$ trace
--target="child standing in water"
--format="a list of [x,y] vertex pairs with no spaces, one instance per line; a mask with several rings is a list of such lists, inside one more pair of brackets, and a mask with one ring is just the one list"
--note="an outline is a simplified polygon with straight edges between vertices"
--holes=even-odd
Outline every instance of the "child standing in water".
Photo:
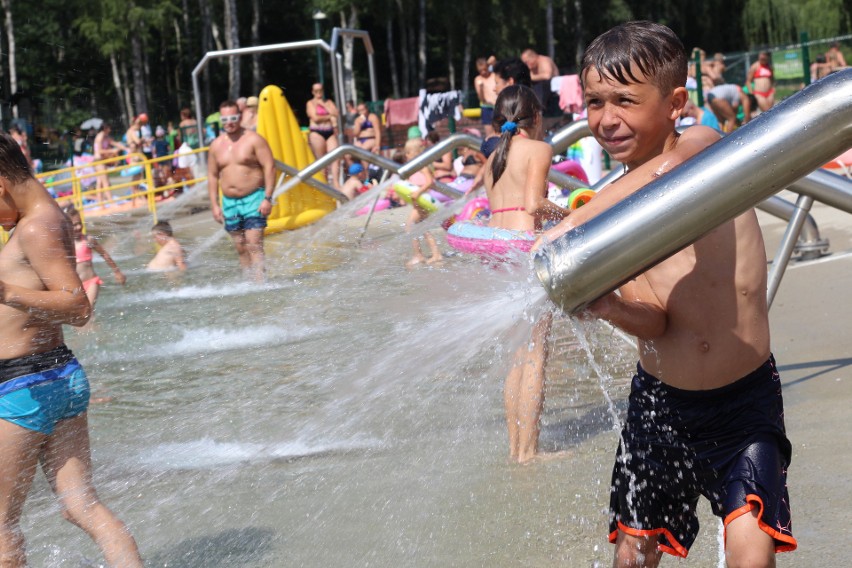
[[87,416],[89,388],[85,373],[64,342],[62,325],[82,326],[91,316],[91,306],[74,267],[74,249],[71,224],[42,185],[33,176],[27,161],[14,139],[0,133],[0,226],[7,230],[15,229],[8,242],[0,251],[0,419],[0,517],[0,563],[4,566],[26,566],[25,543],[18,523],[39,462],[54,494],[60,499],[63,516],[88,533],[101,550],[109,567],[142,567],[136,543],[124,524],[100,501],[93,485]]
[[[500,135],[496,148],[486,163],[485,186],[491,209],[490,226],[531,234],[540,229],[544,221],[559,221],[570,212],[547,200],[547,175],[552,161],[552,147],[543,141],[542,108],[533,90],[520,84],[504,88],[498,97],[494,108],[493,127]],[[530,341],[517,349],[505,383],[504,396],[511,458],[523,464],[535,457],[538,450],[539,422],[544,400],[545,367],[548,355],[547,344],[553,315],[548,313],[534,325]]]
[[93,270],[93,251],[101,255],[106,263],[113,271],[114,278],[118,284],[125,285],[126,278],[110,255],[96,239],[83,233],[83,224],[80,214],[73,205],[68,205],[63,208],[63,212],[68,216],[71,221],[74,233],[74,239],[76,258],[76,270],[83,284],[83,288],[93,308],[98,297],[100,285],[104,283]]
[[[409,177],[408,181],[417,186],[417,189],[411,192],[412,210],[407,223],[406,230],[411,233],[415,224],[419,223],[425,219],[430,213],[418,203],[418,198],[424,193],[429,191],[434,180],[428,166],[426,166]],[[413,256],[405,265],[410,268],[422,263],[433,264],[439,263],[443,259],[434,237],[428,231],[423,234],[431,254],[428,260],[424,256],[420,246],[419,239],[415,238],[412,240]],[[408,139],[405,145],[405,156],[406,162],[413,160],[425,150],[425,143],[419,138]]]
[[[590,305],[588,312],[637,337],[640,363],[632,382],[628,411],[612,476],[610,538],[616,545],[615,566],[657,566],[663,552],[685,558],[699,529],[695,509],[701,494],[710,500],[713,512],[724,520],[726,559],[729,566],[775,566],[775,552],[795,550],[785,472],[791,460],[791,445],[785,434],[780,379],[770,350],[765,247],[755,213],[752,209],[725,224]],[[552,240],[610,208],[718,140],[719,135],[710,128],[695,125],[679,135],[674,123],[687,101],[685,85],[687,63],[682,43],[669,28],[649,22],[630,22],[610,30],[593,41],[584,54],[581,71],[590,129],[607,152],[626,167],[626,173],[544,237]]]

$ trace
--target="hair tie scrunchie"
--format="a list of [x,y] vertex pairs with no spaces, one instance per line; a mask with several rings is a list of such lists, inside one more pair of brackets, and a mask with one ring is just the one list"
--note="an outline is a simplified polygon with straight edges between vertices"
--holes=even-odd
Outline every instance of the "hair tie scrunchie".
[[512,121],[506,121],[501,127],[501,133],[509,132],[513,135],[517,133],[518,129],[517,123]]

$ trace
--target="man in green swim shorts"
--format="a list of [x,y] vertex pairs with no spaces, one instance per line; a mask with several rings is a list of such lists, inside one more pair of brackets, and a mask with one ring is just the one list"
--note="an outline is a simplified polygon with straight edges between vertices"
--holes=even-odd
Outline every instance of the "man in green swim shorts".
[[[264,278],[264,262],[263,237],[266,220],[272,209],[272,197],[275,181],[274,159],[270,147],[264,138],[252,131],[244,129],[240,124],[240,114],[235,101],[228,100],[220,104],[220,117],[222,132],[210,146],[208,160],[208,189],[213,217],[218,223],[223,223],[233,242],[239,257],[239,261],[245,275],[261,283]],[[220,189],[222,194],[221,206],[218,198]]]

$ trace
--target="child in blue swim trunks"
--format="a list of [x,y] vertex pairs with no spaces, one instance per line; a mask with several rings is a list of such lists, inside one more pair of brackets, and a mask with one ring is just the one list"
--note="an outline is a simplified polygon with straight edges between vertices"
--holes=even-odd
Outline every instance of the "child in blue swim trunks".
[[123,523],[100,501],[93,485],[87,419],[89,388],[84,371],[64,342],[61,325],[83,326],[91,315],[91,306],[75,269],[75,252],[71,223],[41,184],[34,177],[17,143],[6,134],[0,134],[0,226],[14,232],[0,252],[0,454],[0,545],[0,561],[9,566],[26,565],[24,540],[18,523],[39,462],[69,521],[85,530],[99,546],[109,566],[142,567],[142,562],[135,541]]
[[[696,504],[702,495],[710,501],[713,512],[724,521],[726,560],[729,566],[775,566],[775,552],[795,550],[786,477],[792,450],[785,433],[780,382],[770,350],[765,245],[753,209],[711,231],[704,237],[592,303],[586,313],[608,321],[637,338],[640,365],[631,386],[628,411],[612,476],[610,539],[616,545],[614,566],[657,566],[664,552],[685,558],[697,532]],[[679,134],[674,125],[687,100],[686,82],[687,60],[682,43],[668,27],[649,22],[630,22],[611,29],[592,42],[584,54],[581,71],[590,128],[595,138],[614,159],[624,164],[626,173],[543,237],[550,241],[606,211],[720,139],[717,131],[698,124]]]

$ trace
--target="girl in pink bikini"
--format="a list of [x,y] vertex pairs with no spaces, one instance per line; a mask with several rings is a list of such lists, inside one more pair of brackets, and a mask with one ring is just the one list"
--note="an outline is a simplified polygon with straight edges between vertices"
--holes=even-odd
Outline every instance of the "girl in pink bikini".
[[[489,226],[533,235],[542,229],[542,224],[547,221],[558,221],[568,215],[569,211],[547,200],[547,176],[552,160],[552,147],[543,140],[542,109],[534,92],[527,87],[516,85],[505,88],[497,98],[492,125],[495,131],[501,133],[497,147],[486,163],[485,184],[492,214]],[[530,340],[517,349],[505,383],[504,396],[511,459],[523,464],[531,460],[538,454],[539,421],[544,401],[545,368],[552,316],[549,312],[533,326]]]
[[750,68],[748,74],[746,83],[750,85],[751,91],[757,102],[759,110],[762,112],[768,111],[774,104],[775,89],[774,86],[774,73],[771,60],[771,56],[769,52],[764,51],[759,54],[758,59]]
[[121,285],[125,284],[126,278],[109,254],[96,239],[83,233],[83,226],[81,216],[73,205],[68,205],[62,209],[72,222],[74,234],[76,261],[76,269],[82,283],[85,292],[93,308],[99,293],[99,286],[104,283],[93,270],[93,251],[101,255],[108,266],[112,269],[116,282]]

